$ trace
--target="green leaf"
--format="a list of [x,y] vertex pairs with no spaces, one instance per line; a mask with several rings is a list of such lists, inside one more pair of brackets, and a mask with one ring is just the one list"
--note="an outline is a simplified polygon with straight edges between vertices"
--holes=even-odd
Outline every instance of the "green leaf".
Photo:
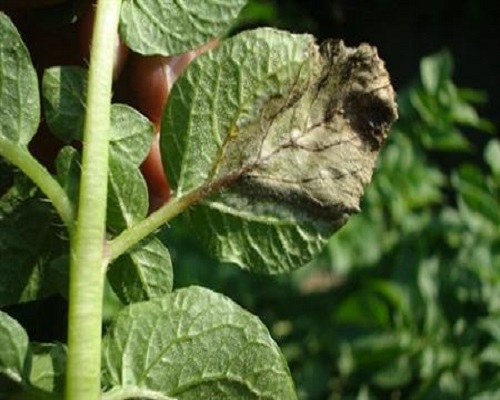
[[127,159],[119,156],[115,153],[111,151],[109,166],[108,195],[107,222],[108,228],[115,231],[120,231],[130,226],[144,218],[147,214],[148,210],[148,196],[147,187],[144,179],[137,166],[136,166]]
[[69,298],[69,278],[70,258],[68,254],[65,254],[53,260],[50,264],[48,268],[48,279],[50,280],[51,286],[54,290],[64,298],[67,299]]
[[294,387],[284,358],[263,324],[256,318],[224,296],[199,287],[182,289],[160,299],[129,306],[122,311],[108,331],[103,341],[103,360],[104,382],[110,386],[134,386],[156,391],[180,400],[205,398],[210,399],[295,399]]
[[468,207],[473,211],[478,213],[484,216],[486,220],[497,226],[500,226],[500,211],[498,199],[495,194],[486,184],[483,174],[480,169],[472,165],[462,165],[457,172],[453,173],[452,180],[453,186],[458,190],[459,194]]
[[490,167],[495,176],[500,176],[500,141],[496,139],[490,141],[486,147],[485,154],[484,152],[484,157],[486,161]]
[[157,238],[153,237],[144,240],[113,262],[108,272],[108,279],[114,291],[121,301],[126,304],[158,298],[171,292],[173,284],[173,274],[171,261],[169,253],[166,247]]
[[43,202],[39,198],[31,196],[16,203],[12,209],[4,213],[0,212],[0,275],[2,279],[2,285],[0,285],[0,306],[35,300],[46,297],[54,293],[55,289],[49,284],[46,270],[50,260],[62,252],[64,245],[61,239],[61,233],[57,227],[58,221],[50,204]]
[[159,392],[137,387],[127,386],[125,387],[114,387],[110,390],[104,393],[101,398],[103,400],[112,400],[135,399],[158,400],[178,400],[171,397],[166,396]]
[[[110,149],[108,187],[107,226],[111,231],[118,232],[132,225],[145,217],[148,210],[148,195],[146,183],[138,167],[139,159],[145,152],[146,140],[136,137],[134,133],[127,138],[126,135],[119,136],[115,133],[117,147]],[[56,161],[56,167],[59,181],[72,200],[77,204],[81,169],[81,156],[74,148],[67,146],[61,150]],[[136,145],[136,149],[126,150],[126,144],[129,139],[128,146]]]
[[127,159],[135,165],[139,165],[145,158],[149,152],[154,135],[154,126],[147,118],[131,107],[121,104],[113,104],[111,110],[110,150],[116,153],[119,157]]
[[[23,373],[25,361],[28,351],[28,337],[22,326],[16,321],[4,312],[0,311],[0,383],[3,377],[18,383],[22,382]],[[0,394],[2,393],[0,389]]]
[[359,201],[365,184],[369,182],[378,151],[396,114],[393,92],[383,65],[372,48],[365,46],[349,50],[340,42],[330,42],[322,47],[321,53],[310,35],[295,35],[270,29],[260,29],[241,34],[225,42],[215,51],[197,58],[175,84],[163,115],[161,141],[162,158],[177,197],[196,190],[200,192],[200,203],[185,213],[182,223],[189,223],[211,253],[223,261],[236,263],[243,268],[261,272],[276,273],[298,268],[313,257],[332,234],[344,224],[350,214],[359,211]]
[[241,8],[246,4],[247,0],[206,0],[202,1],[194,0],[124,0],[120,18],[120,36],[131,49],[139,53],[151,55],[156,54],[169,55],[181,53],[195,48],[224,33],[236,19]]
[[31,369],[29,373],[29,381],[30,385],[44,391],[52,393],[63,393],[64,389],[66,360],[66,350],[65,346],[59,343],[53,343],[49,344],[41,343],[30,343],[31,357]]
[[65,142],[69,143],[73,140],[81,140],[83,136],[83,128],[85,112],[85,100],[87,88],[87,70],[83,68],[74,66],[59,66],[47,69],[44,74],[42,84],[42,91],[44,114],[48,125],[53,134]]
[[56,159],[55,163],[57,174],[57,178],[61,186],[65,190],[73,204],[78,204],[79,189],[81,169],[81,158],[79,152],[74,148],[70,146],[65,146],[60,151]]
[[[70,142],[74,140],[82,140],[86,105],[85,99],[87,88],[87,70],[80,67],[66,66],[49,68],[45,71],[42,85],[45,116],[50,129],[57,136],[65,142]],[[154,126],[147,118],[134,109],[124,104],[113,104],[111,112],[110,151],[116,152],[138,166],[148,153],[154,133]]]
[[443,51],[422,59],[420,65],[420,70],[422,83],[427,92],[431,94],[436,94],[443,86],[445,82],[450,80],[453,72],[453,60],[451,54],[447,51]]
[[28,51],[15,27],[6,15],[0,11],[0,131],[0,135],[5,138],[21,145],[27,145],[37,130],[40,118],[40,105],[37,75],[32,65]]

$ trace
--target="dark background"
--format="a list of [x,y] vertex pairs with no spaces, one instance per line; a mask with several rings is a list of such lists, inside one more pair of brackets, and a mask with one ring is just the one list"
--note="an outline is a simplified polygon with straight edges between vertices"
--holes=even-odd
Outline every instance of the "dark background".
[[319,39],[334,38],[343,39],[348,45],[356,45],[362,42],[368,42],[378,48],[381,56],[386,62],[394,84],[397,90],[406,86],[418,73],[418,66],[421,58],[444,48],[450,50],[456,60],[455,80],[459,85],[487,91],[489,100],[480,111],[483,116],[491,119],[498,127],[500,120],[500,109],[497,105],[500,101],[498,90],[500,86],[500,0],[429,0],[413,1],[391,0],[326,0],[318,1],[296,0],[275,0],[273,1],[254,1],[255,4],[270,4],[276,7],[275,14],[262,23],[271,23],[292,31],[314,33]]

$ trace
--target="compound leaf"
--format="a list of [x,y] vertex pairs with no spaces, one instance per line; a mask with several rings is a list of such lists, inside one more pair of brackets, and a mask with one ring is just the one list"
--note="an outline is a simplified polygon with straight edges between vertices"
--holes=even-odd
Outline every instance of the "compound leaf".
[[14,25],[4,13],[0,12],[0,137],[21,145],[27,145],[37,130],[40,118],[40,104],[38,88],[38,80],[27,49]]
[[193,399],[262,399],[296,399],[292,381],[284,358],[263,324],[256,318],[225,297],[204,288],[191,287],[182,289],[160,299],[129,306],[122,311],[106,334],[103,345],[103,360],[104,380],[107,385],[125,387],[129,386],[146,388],[180,400]]
[[319,49],[310,35],[295,35],[270,29],[260,29],[240,34],[226,41],[215,51],[197,58],[174,86],[163,115],[161,142],[162,156],[176,197],[198,191],[198,204],[184,213],[182,222],[190,224],[209,250],[222,261],[235,263],[243,268],[261,272],[276,273],[298,268],[313,257],[322,247],[331,235],[345,223],[349,215],[359,210],[359,201],[365,185],[370,181],[377,154],[396,115],[394,95],[387,73],[375,50],[366,44],[354,49],[347,48],[340,42],[328,42]]
[[224,33],[235,20],[242,7],[246,4],[247,0],[157,0],[124,0],[121,12],[120,23],[120,33],[122,38],[132,50],[142,54],[156,54],[169,55],[181,53],[198,47],[211,39]]

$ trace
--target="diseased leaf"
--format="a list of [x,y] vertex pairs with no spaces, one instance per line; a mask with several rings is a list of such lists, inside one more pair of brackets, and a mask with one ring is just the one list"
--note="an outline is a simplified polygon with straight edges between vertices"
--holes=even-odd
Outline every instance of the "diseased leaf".
[[126,159],[135,165],[139,165],[146,157],[150,149],[152,140],[154,136],[154,126],[147,118],[131,107],[121,104],[113,104],[111,110],[110,150],[119,156]]
[[28,51],[15,27],[6,15],[0,11],[0,136],[21,145],[27,145],[37,130],[40,118],[40,105],[37,76],[32,64]]
[[47,123],[52,133],[65,142],[69,143],[73,140],[81,140],[83,136],[83,130],[85,111],[87,84],[87,70],[83,68],[74,66],[58,66],[45,70],[42,83],[42,90],[44,113]]
[[147,187],[145,181],[138,168],[125,158],[117,156],[114,152],[110,152],[108,191],[107,224],[110,229],[117,231],[122,230],[145,217],[148,211],[148,200]]
[[103,367],[105,383],[111,386],[135,386],[157,391],[179,400],[194,399],[296,399],[292,381],[284,358],[263,324],[256,318],[225,297],[203,288],[191,287],[182,289],[160,299],[129,306],[122,311],[108,331],[103,341]]
[[222,35],[236,19],[242,7],[246,4],[248,0],[206,0],[202,1],[194,0],[124,0],[120,18],[120,36],[132,50],[142,54],[154,54],[171,55],[181,53],[196,48],[215,37]]
[[[4,379],[10,380],[21,384],[23,373],[24,365],[28,350],[28,337],[25,331],[21,325],[7,314],[0,310],[0,382]],[[0,395],[2,392],[2,388],[0,388]]]
[[276,273],[298,268],[313,257],[322,247],[328,238],[345,223],[349,215],[358,211],[364,186],[370,181],[377,154],[396,115],[394,95],[387,73],[375,50],[366,44],[354,49],[347,48],[340,42],[328,42],[319,49],[310,35],[296,35],[269,29],[261,29],[241,34],[223,43],[216,51],[197,58],[173,88],[163,116],[161,141],[162,157],[177,198],[196,190],[199,194],[199,204],[185,212],[182,222],[189,222],[207,248],[221,260],[235,263],[243,268],[261,272]]
[[29,381],[30,385],[46,392],[63,394],[64,389],[66,358],[66,350],[65,346],[59,343],[30,343],[31,357],[31,368],[29,374]]
[[114,291],[122,302],[126,304],[158,298],[171,292],[173,283],[173,274],[171,261],[169,253],[166,247],[157,238],[153,237],[144,240],[136,246],[113,262],[108,272],[108,279]]

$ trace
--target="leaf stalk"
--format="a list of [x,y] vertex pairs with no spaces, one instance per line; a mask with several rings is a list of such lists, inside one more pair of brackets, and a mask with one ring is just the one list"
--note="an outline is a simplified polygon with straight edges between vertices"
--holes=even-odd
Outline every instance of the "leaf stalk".
[[67,227],[70,232],[72,230],[74,221],[74,212],[73,207],[65,191],[43,165],[41,164],[30,154],[28,150],[0,136],[0,155],[17,167],[36,184],[47,197],[51,201],[63,222]]

